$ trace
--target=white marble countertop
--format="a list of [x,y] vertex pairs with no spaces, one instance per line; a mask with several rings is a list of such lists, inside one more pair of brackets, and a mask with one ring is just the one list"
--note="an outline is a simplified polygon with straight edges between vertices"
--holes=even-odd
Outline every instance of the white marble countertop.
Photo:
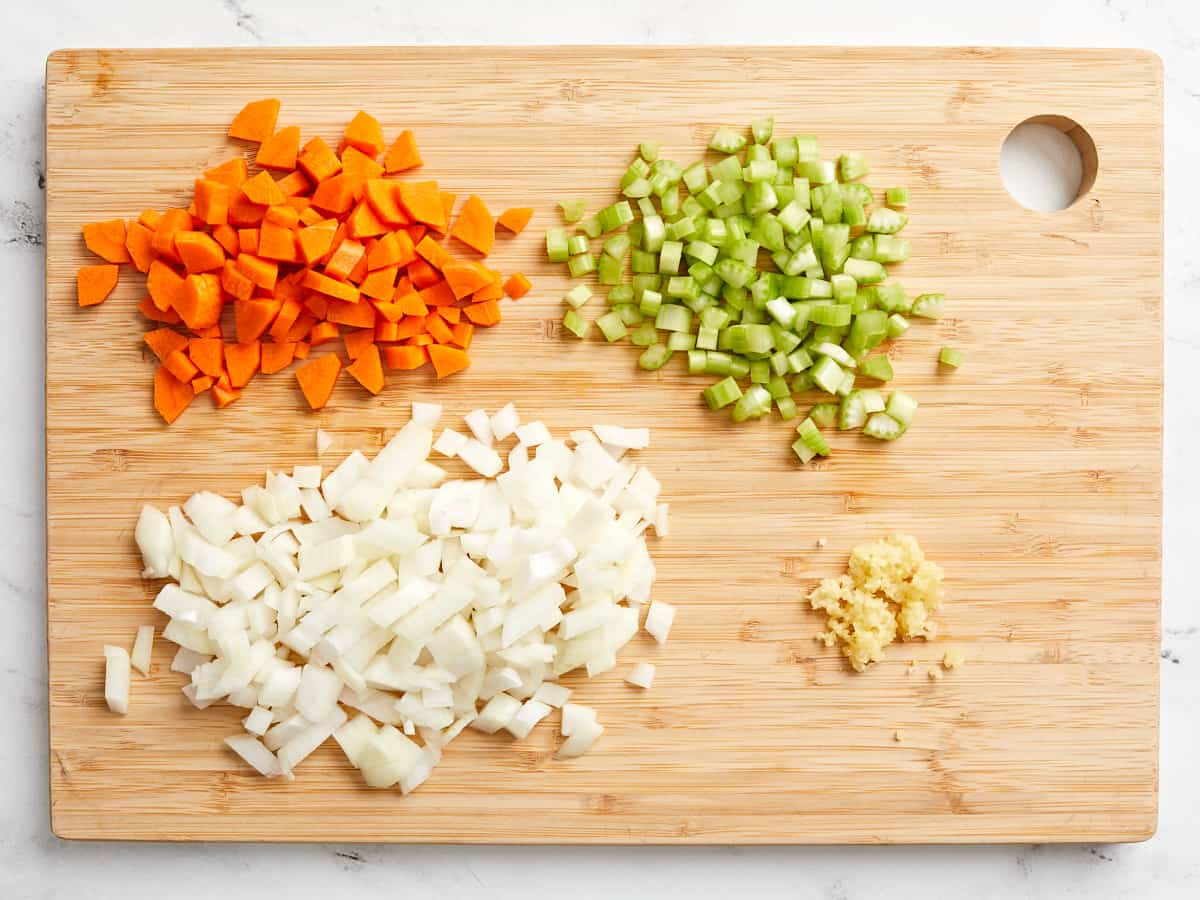
[[[944,0],[856,0],[831,5],[789,0],[609,0],[605,3],[552,5],[526,0],[478,0],[432,4],[363,0],[200,0],[194,2],[11,0],[5,6],[0,58],[0,271],[5,272],[8,348],[0,358],[0,534],[0,604],[10,619],[0,631],[0,767],[8,785],[0,806],[0,898],[152,898],[251,897],[266,889],[292,898],[347,893],[516,897],[560,887],[579,900],[625,891],[634,895],[680,894],[697,898],[747,894],[856,900],[881,896],[939,898],[1179,898],[1200,896],[1200,774],[1192,754],[1200,750],[1200,611],[1189,565],[1200,542],[1200,526],[1186,511],[1200,509],[1200,406],[1187,400],[1200,349],[1200,4],[1190,0],[1012,0],[996,7]],[[1160,825],[1156,838],[1138,845],[1088,846],[776,848],[588,848],[137,845],[68,843],[50,836],[47,809],[43,498],[42,295],[43,72],[47,53],[62,47],[449,43],[702,43],[1131,46],[1155,50],[1166,70],[1166,348],[1167,356],[1164,614]]]

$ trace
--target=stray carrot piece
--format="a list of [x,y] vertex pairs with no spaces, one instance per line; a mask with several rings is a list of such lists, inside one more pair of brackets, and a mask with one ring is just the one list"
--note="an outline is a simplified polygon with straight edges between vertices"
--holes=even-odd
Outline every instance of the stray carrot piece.
[[404,171],[421,166],[422,162],[412,130],[404,130],[393,144],[386,154],[384,161],[385,172],[391,174]]
[[174,305],[187,327],[195,331],[216,324],[219,320],[222,307],[222,291],[219,278],[212,273],[189,274],[184,281],[184,289]]
[[173,262],[180,262],[174,247],[175,237],[178,232],[192,230],[193,223],[190,215],[186,210],[176,209],[168,209],[162,215],[156,228],[152,245],[156,254]]
[[240,244],[237,230],[227,224],[222,224],[215,227],[212,232],[212,236],[223,249],[228,256],[236,257],[240,250]]
[[221,276],[221,283],[223,290],[237,300],[248,300],[253,296],[256,285],[237,266],[233,260],[227,260],[224,265]]
[[242,389],[258,371],[261,364],[261,343],[256,340],[245,343],[225,344],[224,349],[226,370],[229,376],[230,385],[235,389]]
[[427,288],[441,281],[441,274],[424,259],[417,259],[407,267],[407,273],[414,287],[421,289]]
[[442,280],[426,288],[422,289],[419,293],[422,302],[428,306],[450,306],[456,301],[453,292],[446,281]]
[[195,395],[191,383],[179,381],[166,367],[160,366],[155,372],[153,396],[154,407],[169,426],[178,418],[191,402]]
[[470,360],[465,350],[441,344],[433,344],[428,347],[429,358],[433,364],[438,380],[463,370],[469,366]]
[[336,221],[332,219],[326,219],[299,229],[296,236],[299,243],[300,255],[305,263],[311,265],[328,254],[332,246],[337,227]]
[[308,358],[310,351],[310,344],[304,341],[296,342],[295,357],[297,359],[304,359]]
[[362,239],[382,235],[389,231],[388,225],[379,218],[368,201],[362,200],[351,214],[347,223],[350,236],[357,239]]
[[244,228],[258,225],[265,215],[267,207],[251,200],[240,189],[233,192],[227,216],[227,220],[229,224],[239,228]]
[[148,272],[149,268],[155,257],[153,246],[154,231],[139,221],[132,221],[127,225],[125,245],[130,258],[136,268],[141,272]]
[[406,315],[423,316],[427,314],[428,308],[417,292],[410,289],[407,293],[401,295],[397,292],[394,302],[402,311]]
[[359,356],[346,370],[360,385],[373,395],[378,395],[382,390],[385,384],[385,378],[382,364],[379,349],[374,343],[369,343]]
[[190,384],[193,390],[194,395],[198,395],[203,392],[211,388],[217,382],[214,377],[207,375],[199,375],[191,380]]
[[332,322],[324,321],[316,324],[312,327],[308,335],[310,345],[314,347],[333,341],[338,337],[339,333],[338,325]]
[[377,119],[365,112],[360,111],[353,118],[345,130],[344,139],[347,144],[369,155],[373,158],[379,155],[386,147],[382,134],[382,129]]
[[497,278],[478,290],[472,295],[471,302],[477,303],[492,300],[500,300],[504,295],[501,279]]
[[151,298],[148,296],[138,303],[138,309],[144,317],[152,321],[165,324],[178,324],[182,321],[172,307],[165,310],[159,310],[154,304]]
[[497,224],[503,227],[514,235],[520,234],[528,224],[533,214],[533,208],[510,208],[502,213],[497,219]]
[[218,380],[212,387],[212,395],[214,404],[216,408],[221,409],[226,407],[241,397],[242,392],[231,387],[227,380]]
[[245,197],[255,204],[266,207],[283,204],[286,198],[276,182],[268,172],[262,171],[242,185],[241,190]]
[[227,224],[232,187],[220,182],[208,179],[197,179],[194,184],[194,204],[197,216],[207,225],[214,226]]
[[355,191],[355,200],[360,199],[365,191],[365,181],[383,176],[383,166],[376,162],[374,158],[364,153],[354,146],[346,146],[341,152],[341,160],[344,173]]
[[440,271],[448,264],[453,261],[453,257],[428,234],[415,247],[417,253],[434,268]]
[[169,265],[156,258],[150,265],[147,276],[147,290],[155,305],[160,311],[175,307],[183,291],[184,279]]
[[391,300],[394,295],[396,277],[399,270],[395,265],[370,272],[363,280],[360,286],[361,292],[367,297],[386,302]]
[[365,182],[365,196],[379,220],[393,226],[411,225],[411,220],[400,204],[400,182],[388,179],[371,179]]
[[532,287],[531,283],[526,276],[519,272],[515,272],[503,285],[503,289],[506,294],[514,300],[518,300],[527,294]]
[[498,324],[501,320],[500,306],[494,299],[479,303],[474,303],[464,307],[464,313],[471,322],[477,325],[488,327]]
[[296,377],[303,394],[311,409],[316,410],[324,407],[331,394],[342,366],[337,355],[329,354],[306,363],[296,371]]
[[476,262],[451,261],[442,267],[443,274],[453,293],[456,300],[464,298],[474,293],[481,288],[493,282],[494,278],[490,270]]
[[322,138],[316,137],[306,143],[298,159],[298,166],[314,183],[319,184],[341,171],[342,165],[341,161],[334,152]]
[[236,335],[239,343],[247,343],[259,340],[271,325],[282,307],[282,301],[271,299],[242,301],[236,304],[235,315]]
[[251,255],[256,255],[258,251],[260,230],[259,228],[244,228],[238,230],[239,246],[240,253]]
[[130,261],[130,254],[126,247],[127,234],[125,221],[121,218],[101,222],[85,224],[82,229],[85,244],[92,253],[110,263],[118,264]]
[[473,337],[474,327],[470,322],[460,322],[457,324],[453,325],[451,329],[453,336],[451,342],[465,350],[469,349]]
[[259,256],[266,259],[271,259],[283,262],[299,262],[301,258],[296,232],[290,228],[265,219],[260,229],[259,246]]
[[218,337],[192,338],[187,343],[187,352],[190,359],[204,374],[215,377],[219,377],[225,372],[223,341]]
[[288,367],[292,362],[295,356],[296,342],[286,342],[276,343],[272,342],[261,344],[261,370],[263,374],[274,374]]
[[325,273],[333,278],[343,281],[347,279],[352,271],[364,257],[366,250],[364,245],[355,239],[348,239],[342,241],[330,257],[324,268]]
[[312,197],[312,205],[326,213],[340,216],[350,210],[354,203],[354,186],[347,178],[344,172],[330,177],[319,183]]
[[389,369],[398,370],[413,370],[419,368],[429,361],[429,355],[425,347],[409,346],[390,346],[383,349],[382,353],[385,364]]
[[280,101],[276,99],[266,99],[249,103],[235,116],[228,133],[230,137],[257,142],[265,141],[273,134],[280,107]]
[[244,157],[238,156],[203,172],[204,179],[224,184],[232,188],[239,188],[248,178],[248,169]]
[[143,339],[147,345],[153,352],[160,362],[164,362],[173,353],[188,347],[189,341],[186,336],[170,328],[163,327],[144,333]]
[[471,195],[467,200],[449,234],[485,256],[491,252],[495,238],[495,223],[483,200],[476,195]]
[[448,343],[452,340],[453,336],[449,326],[444,319],[439,316],[437,312],[432,312],[424,319],[425,330],[439,343]]
[[175,243],[177,252],[189,274],[216,270],[222,268],[226,259],[224,249],[209,234],[202,232],[178,232]]
[[274,321],[268,330],[268,334],[277,342],[289,342],[287,338],[290,330],[295,323],[302,310],[302,306],[299,300],[295,298],[287,298],[282,301],[281,307]]
[[261,143],[254,162],[260,167],[281,170],[295,170],[300,147],[300,129],[296,126],[290,126],[279,130]]
[[330,299],[325,317],[329,323],[333,323],[361,328],[374,328],[377,314],[373,305],[367,302],[348,302],[336,299]]
[[358,359],[366,347],[374,343],[376,338],[375,329],[369,328],[350,331],[342,336],[348,357],[352,360]]
[[279,180],[276,184],[288,199],[306,196],[310,193],[312,186],[305,174],[298,170],[294,170]]
[[84,265],[78,270],[77,279],[78,306],[83,307],[95,305],[104,302],[118,283],[119,271],[119,266],[115,264]]
[[200,371],[185,354],[182,350],[175,350],[162,360],[163,366],[181,381],[189,383],[200,374]]
[[400,190],[401,204],[406,212],[415,222],[430,225],[444,231],[447,223],[440,190],[436,181],[402,182]]
[[462,312],[459,307],[449,306],[438,307],[438,315],[449,324],[455,324],[459,322],[461,318]]
[[269,292],[274,290],[278,276],[278,263],[272,260],[267,260],[250,254],[242,253],[237,257],[236,264],[238,270],[253,283],[264,290]]

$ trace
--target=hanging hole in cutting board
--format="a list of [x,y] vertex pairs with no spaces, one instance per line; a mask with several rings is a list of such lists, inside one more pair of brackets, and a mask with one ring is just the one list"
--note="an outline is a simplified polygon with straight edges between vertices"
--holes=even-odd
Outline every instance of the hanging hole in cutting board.
[[1017,125],[1007,136],[1000,150],[1000,169],[1003,182],[1010,195],[1025,208],[1040,212],[1057,212],[1068,208],[1087,193],[1094,183],[1098,165],[1096,146],[1086,130],[1068,117],[1053,115],[1043,115],[1030,118]]

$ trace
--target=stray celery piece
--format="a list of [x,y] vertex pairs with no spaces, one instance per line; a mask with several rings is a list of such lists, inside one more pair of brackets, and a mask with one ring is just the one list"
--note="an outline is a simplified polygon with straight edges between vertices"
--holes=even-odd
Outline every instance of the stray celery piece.
[[838,396],[846,397],[854,388],[856,377],[855,373],[851,371],[844,372],[843,380],[836,392]]
[[945,295],[938,293],[921,295],[916,298],[911,309],[912,315],[925,318],[936,319],[940,318],[943,313]]
[[727,377],[705,388],[702,395],[711,410],[716,411],[734,403],[744,395],[735,379],[731,377]]
[[837,422],[839,410],[839,406],[837,403],[825,402],[813,406],[810,410],[808,416],[815,424],[822,428],[832,427]]
[[626,326],[632,326],[641,324],[645,317],[635,305],[631,303],[624,303],[613,306],[611,311],[619,316]]
[[852,316],[850,306],[843,304],[824,306],[814,306],[810,308],[809,320],[812,324],[838,327],[850,325]]
[[789,370],[793,373],[801,373],[808,369],[813,365],[813,361],[810,355],[804,349],[797,349],[788,355]]
[[806,464],[818,455],[805,443],[803,439],[799,438],[792,443],[792,450],[799,459],[802,464]]
[[589,240],[587,236],[582,234],[576,234],[569,237],[567,241],[567,249],[570,256],[578,255],[589,251]]
[[794,399],[789,395],[774,397],[776,406],[782,420],[789,421],[798,417],[798,408]]
[[614,309],[595,319],[596,326],[600,329],[606,339],[609,343],[619,340],[627,335],[627,328],[620,316]]
[[886,353],[881,355],[864,359],[859,364],[859,370],[862,375],[884,382],[892,380],[894,374],[890,359]]
[[732,418],[734,422],[739,423],[754,418],[760,418],[770,411],[772,398],[765,388],[758,384],[752,384],[742,396],[735,402]]
[[833,184],[836,180],[836,167],[834,161],[808,160],[801,159],[796,166],[796,170],[799,176],[805,178],[813,185]]
[[868,232],[880,234],[895,234],[904,228],[908,220],[906,215],[886,207],[880,207],[872,210],[869,216],[866,228]]
[[604,229],[598,216],[592,216],[583,220],[579,225],[585,234],[589,239],[598,237],[603,233]]
[[624,303],[632,303],[634,300],[634,291],[632,285],[626,284],[620,284],[611,286],[607,294],[607,303],[611,306]]
[[572,277],[580,277],[596,270],[596,263],[595,259],[591,253],[583,253],[572,257],[568,260],[568,268]]
[[559,201],[559,205],[565,222],[569,224],[573,224],[577,223],[583,219],[586,213],[586,200],[582,198]]
[[866,422],[868,414],[866,410],[862,392],[851,390],[843,399],[839,409],[837,423],[840,430],[861,429]]
[[745,136],[738,133],[727,127],[721,127],[715,132],[708,145],[710,149],[727,154],[734,154],[740,151],[745,147],[747,142]]
[[769,363],[765,360],[753,360],[749,366],[749,376],[752,383],[757,384],[765,384],[770,380],[771,374]]
[[811,369],[811,376],[814,384],[829,394],[836,394],[844,378],[844,374],[837,362],[828,357],[821,357]]
[[696,346],[696,336],[692,334],[677,332],[668,333],[667,344],[668,349],[675,351],[693,351]]
[[876,412],[885,411],[886,405],[881,391],[877,389],[861,389],[855,391],[862,399],[865,411],[869,414]]
[[707,359],[707,353],[703,350],[692,349],[687,352],[687,359],[688,373],[692,375],[704,374],[706,369]]
[[651,321],[643,321],[630,335],[630,340],[635,346],[648,347],[658,342],[658,333]]
[[601,255],[597,265],[597,279],[600,284],[607,285],[619,285],[623,279],[624,260],[605,254]]
[[632,252],[631,268],[635,274],[655,274],[658,270],[658,253],[635,249]]
[[791,381],[791,390],[795,393],[802,393],[807,391],[814,387],[810,369],[797,374]]
[[658,159],[660,144],[656,141],[649,141],[639,144],[639,151],[641,158],[647,162],[652,163]]
[[732,371],[732,358],[728,353],[710,350],[707,354],[706,365],[706,374],[713,375],[731,375]]
[[768,392],[773,399],[791,395],[786,380],[780,376],[776,375],[769,379],[766,385]]
[[879,284],[866,289],[872,297],[875,306],[887,313],[898,312],[908,312],[911,308],[911,304],[902,285],[897,283]]
[[570,255],[568,245],[569,241],[565,228],[553,228],[546,231],[546,249],[549,262],[566,262]]
[[864,156],[859,153],[843,153],[838,160],[840,178],[844,182],[854,181],[869,174],[869,168]]
[[639,357],[638,366],[642,369],[648,371],[654,371],[663,367],[671,358],[673,352],[663,344],[657,343],[646,348]]
[[646,161],[640,158],[636,158],[631,163],[623,175],[619,185],[622,189],[639,178],[642,178],[648,175],[650,171],[650,166]]
[[893,338],[898,337],[905,333],[909,327],[908,321],[898,313],[894,313],[888,317],[887,326],[887,336]]
[[810,418],[805,418],[796,429],[801,441],[814,452],[819,455],[825,456],[829,455],[830,449],[815,422]]
[[622,193],[627,197],[632,198],[637,198],[648,197],[652,190],[650,182],[647,178],[638,178],[622,189]]
[[585,319],[574,309],[569,309],[565,314],[563,318],[562,323],[565,329],[580,339],[585,338],[591,327],[591,323]]
[[660,198],[660,203],[663,214],[667,216],[673,216],[679,213],[681,206],[681,196],[678,184],[673,184],[667,190],[663,192]]
[[743,356],[731,356],[729,367],[729,374],[734,377],[739,378],[749,375],[749,363]]
[[795,139],[797,147],[798,161],[803,160],[813,161],[819,159],[819,143],[817,139],[814,135],[797,135]]
[[696,338],[696,346],[703,350],[716,350],[718,345],[719,331],[717,328],[700,325]]
[[857,292],[857,283],[853,277],[844,273],[840,273],[831,276],[830,280],[832,287],[832,293],[835,300],[848,302],[854,299]]
[[657,316],[662,304],[662,296],[659,291],[646,289],[642,293],[639,308],[642,313],[647,316]]
[[589,301],[592,296],[592,292],[586,284],[579,284],[574,287],[564,295],[564,299],[572,308],[577,309],[581,307]]
[[761,145],[768,143],[771,139],[773,132],[774,121],[773,117],[764,117],[752,121],[751,126],[751,131],[753,139],[756,144]]
[[692,312],[683,306],[674,304],[663,304],[658,310],[655,324],[658,329],[668,331],[690,333],[692,320]]
[[776,161],[780,166],[794,166],[798,157],[796,138],[792,137],[788,138],[775,138],[772,143],[773,154]]
[[861,432],[866,436],[881,440],[893,440],[901,435],[906,428],[885,412],[876,412],[870,416]]
[[678,275],[683,246],[681,242],[675,241],[664,241],[662,247],[659,258],[659,273],[665,275]]
[[910,193],[908,188],[904,187],[892,187],[885,190],[885,202],[887,206],[895,208],[902,208],[907,207],[910,201]]
[[881,263],[897,263],[906,261],[911,255],[911,246],[908,241],[891,235],[880,234],[875,236],[874,260]]
[[860,284],[874,284],[882,281],[887,277],[887,273],[882,264],[873,260],[864,260],[850,257],[845,260],[843,269],[844,273],[851,276]]
[[918,404],[914,398],[900,391],[893,391],[887,400],[886,413],[906,428],[910,425],[915,415]]
[[630,248],[631,241],[627,233],[620,233],[613,235],[605,240],[603,247],[604,253],[617,259],[623,259],[626,255]]
[[949,346],[941,347],[938,359],[941,364],[956,369],[962,364],[964,358],[962,352]]
[[696,194],[703,190],[708,184],[708,173],[703,161],[698,161],[684,170],[682,174],[682,180],[690,193]]

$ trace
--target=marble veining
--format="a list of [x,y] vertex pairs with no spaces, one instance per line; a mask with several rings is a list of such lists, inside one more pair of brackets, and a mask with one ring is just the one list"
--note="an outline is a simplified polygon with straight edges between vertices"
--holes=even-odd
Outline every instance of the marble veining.
[[[1200,895],[1200,775],[1193,761],[1200,742],[1200,609],[1190,562],[1200,541],[1200,467],[1200,409],[1194,401],[1194,366],[1200,355],[1200,29],[1200,4],[1183,0],[1008,0],[1000,17],[988,5],[860,0],[832,9],[788,0],[744,0],[733,7],[717,0],[610,0],[603,4],[564,4],[550,14],[543,2],[476,0],[433,5],[346,0],[202,0],[186,3],[43,1],[6,6],[0,60],[0,260],[8,341],[0,362],[0,521],[0,607],[9,614],[0,635],[0,768],[8,777],[0,814],[0,898],[203,898],[218,890],[230,900],[259,896],[264,889],[291,897],[382,895],[514,898],[567,889],[574,900],[683,893],[698,898],[747,894],[847,900],[891,898],[1182,898]],[[43,461],[43,73],[46,54],[61,47],[452,43],[761,43],[778,44],[947,44],[1145,47],[1161,55],[1166,71],[1166,395],[1161,807],[1159,834],[1144,844],[1113,846],[751,848],[563,848],[358,846],[150,845],[65,843],[49,835],[47,801]]]

